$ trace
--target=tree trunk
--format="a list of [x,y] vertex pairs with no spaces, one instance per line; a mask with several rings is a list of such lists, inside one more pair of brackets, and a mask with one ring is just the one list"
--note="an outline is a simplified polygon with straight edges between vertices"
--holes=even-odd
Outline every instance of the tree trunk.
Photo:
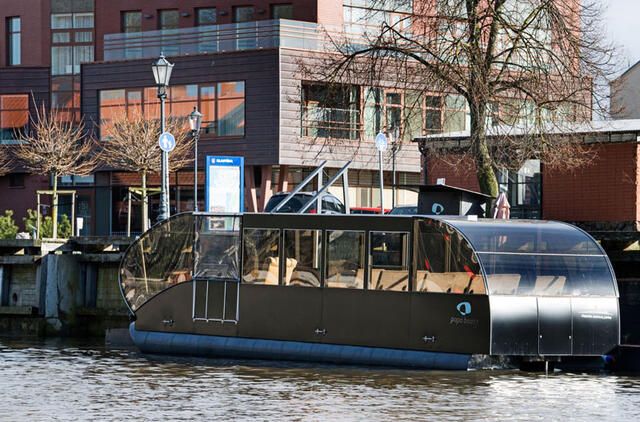
[[142,171],[141,181],[142,191],[142,233],[146,232],[148,229],[148,206],[147,183],[147,176],[146,171]]
[[486,114],[487,102],[482,100],[469,101],[471,117],[470,139],[471,143],[471,148],[477,173],[477,177],[481,192],[492,197],[488,202],[487,207],[487,213],[489,212],[494,201],[498,194],[498,184],[497,180],[488,149],[486,137]]
[[57,182],[57,173],[53,172],[53,184],[52,207],[52,238],[57,240],[57,222],[58,208],[57,210],[58,205]]

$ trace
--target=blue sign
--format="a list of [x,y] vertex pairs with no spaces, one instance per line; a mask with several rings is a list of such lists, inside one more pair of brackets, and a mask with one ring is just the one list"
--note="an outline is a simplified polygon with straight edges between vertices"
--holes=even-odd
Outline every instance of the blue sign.
[[160,136],[158,140],[159,145],[162,150],[168,152],[172,151],[175,147],[175,140],[174,136],[170,133],[169,132],[165,132],[160,135]]
[[244,157],[206,156],[206,212],[231,213],[239,213],[244,211]]
[[386,151],[387,147],[387,138],[383,133],[379,133],[376,137],[375,139],[375,143],[377,148],[380,152],[382,152]]

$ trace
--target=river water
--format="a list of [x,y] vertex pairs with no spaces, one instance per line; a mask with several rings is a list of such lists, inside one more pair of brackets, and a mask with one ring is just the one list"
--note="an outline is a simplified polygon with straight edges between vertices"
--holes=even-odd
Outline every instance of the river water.
[[543,374],[501,370],[465,371],[415,371],[329,366],[275,362],[211,360],[146,356],[130,350],[108,350],[98,342],[49,340],[20,341],[0,338],[0,421],[93,420],[247,420],[251,421],[316,420],[376,421],[381,420],[431,421],[510,420],[555,420],[613,421],[638,420],[640,413],[640,377],[562,373]]

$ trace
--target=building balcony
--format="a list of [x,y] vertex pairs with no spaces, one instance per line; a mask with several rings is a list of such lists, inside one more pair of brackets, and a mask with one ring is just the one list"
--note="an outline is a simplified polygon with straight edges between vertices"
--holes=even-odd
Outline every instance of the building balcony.
[[168,56],[237,51],[282,47],[310,50],[319,50],[324,48],[328,42],[323,29],[317,23],[281,19],[229,24],[213,25],[167,30],[146,31],[142,32],[109,34],[104,36],[104,61],[158,57],[162,53]]

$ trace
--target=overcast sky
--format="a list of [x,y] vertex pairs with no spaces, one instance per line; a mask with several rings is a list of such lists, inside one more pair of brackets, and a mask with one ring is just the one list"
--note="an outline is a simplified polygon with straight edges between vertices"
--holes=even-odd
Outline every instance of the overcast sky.
[[624,65],[625,69],[640,60],[640,0],[608,0],[607,21],[608,32],[611,39],[622,47],[621,52],[626,59]]

